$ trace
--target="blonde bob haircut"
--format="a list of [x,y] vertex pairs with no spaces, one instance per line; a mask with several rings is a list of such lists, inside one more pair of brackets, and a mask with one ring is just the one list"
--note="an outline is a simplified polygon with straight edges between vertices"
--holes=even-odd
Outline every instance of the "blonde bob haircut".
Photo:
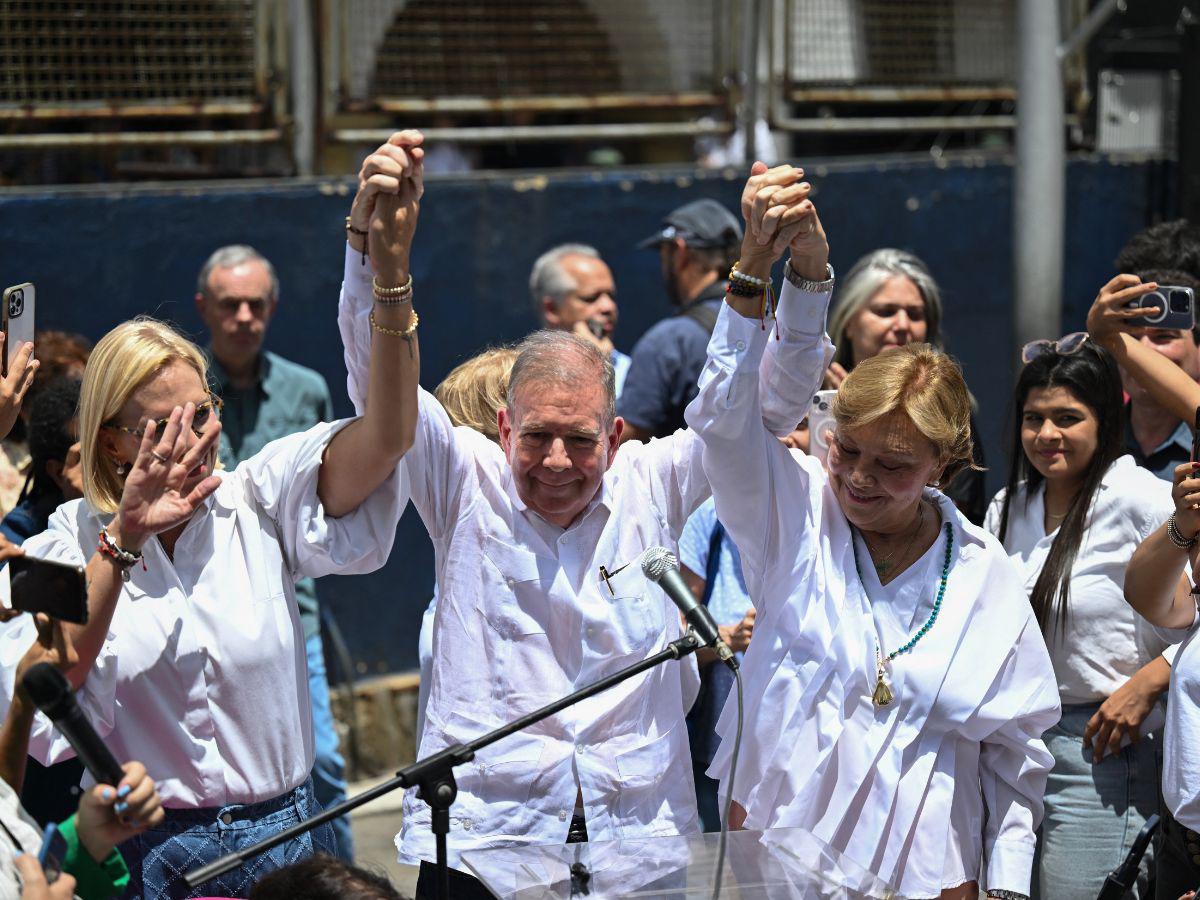
[[972,468],[971,398],[959,367],[951,357],[927,344],[914,343],[893,349],[861,362],[845,378],[834,400],[832,408],[838,428],[854,429],[866,426],[896,411],[904,413],[923,436],[933,443],[944,468],[939,480],[944,485],[963,469]]
[[505,407],[510,374],[517,355],[516,349],[501,346],[487,349],[454,368],[435,390],[435,394],[453,424],[470,427],[495,442],[499,441],[498,410]]
[[101,449],[100,435],[104,425],[113,422],[135,391],[171,362],[181,361],[192,367],[207,388],[207,363],[199,348],[163,322],[147,317],[139,317],[115,327],[95,345],[85,369],[80,396],[79,425],[84,497],[94,510],[102,514],[113,514],[119,506],[124,484],[113,459]]

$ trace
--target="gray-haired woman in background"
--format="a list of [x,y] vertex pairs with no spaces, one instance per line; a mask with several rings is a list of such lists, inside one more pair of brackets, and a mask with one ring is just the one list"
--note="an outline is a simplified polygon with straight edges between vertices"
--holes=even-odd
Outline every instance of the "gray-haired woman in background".
[[[944,349],[940,327],[943,310],[940,289],[925,263],[914,254],[899,249],[883,248],[871,252],[858,260],[844,279],[830,314],[828,332],[836,348],[834,359],[827,372],[824,387],[835,389],[857,364],[888,350],[911,343],[928,343],[938,349]],[[987,507],[983,471],[968,470],[961,472],[941,489],[974,524],[981,524]],[[973,441],[973,462],[982,469],[984,462],[980,440]],[[973,415],[971,425],[973,436],[979,433]]]

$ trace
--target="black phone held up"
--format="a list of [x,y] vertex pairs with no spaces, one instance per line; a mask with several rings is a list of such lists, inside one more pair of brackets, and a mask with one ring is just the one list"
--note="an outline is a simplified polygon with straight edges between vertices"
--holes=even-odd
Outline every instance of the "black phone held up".
[[82,625],[88,622],[86,578],[83,567],[19,555],[8,562],[12,608],[31,613],[43,612],[53,618]]
[[1190,461],[1197,462],[1200,457],[1200,407],[1196,409],[1192,440],[1192,445]]

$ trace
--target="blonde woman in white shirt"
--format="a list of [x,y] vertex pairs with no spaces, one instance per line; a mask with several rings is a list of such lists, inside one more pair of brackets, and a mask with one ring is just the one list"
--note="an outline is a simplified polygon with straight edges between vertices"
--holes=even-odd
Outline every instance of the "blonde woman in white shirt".
[[[358,419],[328,423],[274,442],[231,472],[212,473],[219,430],[219,400],[209,394],[204,356],[198,348],[163,323],[141,318],[116,327],[96,345],[84,376],[79,413],[85,498],[59,507],[46,531],[25,543],[25,553],[87,566],[89,622],[70,629],[80,662],[68,675],[90,720],[119,759],[142,759],[157,778],[167,820],[121,847],[131,871],[129,897],[184,897],[183,872],[284,829],[319,809],[312,797],[313,746],[304,639],[292,590],[297,577],[370,572],[385,563],[405,499],[398,462],[414,438],[416,391],[388,390],[417,368],[414,315],[408,302],[375,305],[376,333],[370,348],[366,411]],[[389,245],[375,276],[383,288],[403,286],[420,190],[419,172],[412,172],[378,202],[371,221],[372,250]],[[333,844],[328,824],[203,885],[200,895],[245,896],[255,878]],[[43,719],[33,735],[32,751],[46,764],[70,754],[65,742]]]
[[[792,456],[763,422],[799,420],[833,353],[823,327],[828,292],[825,233],[809,203],[808,227],[793,239],[774,337],[761,330],[759,298],[730,298],[716,325],[698,397],[688,409],[688,422],[700,436],[719,517],[742,552],[744,577],[757,610],[756,635],[745,657],[746,734],[734,783],[734,824],[750,828],[803,827],[911,898],[976,898],[981,881],[992,898],[1027,895],[1044,783],[1051,761],[1039,735],[1058,718],[1057,692],[1046,649],[1013,568],[995,538],[970,524],[934,486],[970,461],[969,394],[954,362],[925,345],[909,345],[861,362],[842,384],[834,404],[836,423],[826,471],[816,459]],[[740,270],[763,279],[783,247],[759,240],[775,195],[761,196],[765,188],[808,190],[797,171],[776,169],[753,177],[742,206],[748,224]],[[709,773],[728,788],[736,713],[729,702],[717,727],[723,742]]]
[[[1050,650],[1063,709],[1062,720],[1044,735],[1056,763],[1048,779],[1034,895],[1051,900],[1092,900],[1109,873],[1118,866],[1158,801],[1156,754],[1160,751],[1162,713],[1158,703],[1170,680],[1170,667],[1161,654],[1167,646],[1124,601],[1125,568],[1136,547],[1168,518],[1172,510],[1170,487],[1124,453],[1125,425],[1120,371],[1110,354],[1078,332],[1056,341],[1037,341],[1027,345],[1014,399],[1014,440],[1008,485],[993,501],[984,526],[997,535],[1020,570],[1029,599]],[[1152,867],[1147,853],[1134,895],[1144,900]]]

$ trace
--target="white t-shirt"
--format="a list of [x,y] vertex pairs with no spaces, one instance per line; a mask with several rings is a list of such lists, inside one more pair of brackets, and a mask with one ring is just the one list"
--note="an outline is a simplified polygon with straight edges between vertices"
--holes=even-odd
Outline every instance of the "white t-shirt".
[[[1125,454],[1112,463],[1102,480],[1085,524],[1084,536],[1073,564],[1065,630],[1052,623],[1045,636],[1064,705],[1101,702],[1168,646],[1124,599],[1125,569],[1136,547],[1163,524],[1173,511],[1170,483],[1160,479]],[[1023,484],[1011,506],[1004,546],[1019,569],[1028,595],[1032,592],[1059,530],[1046,534],[1044,528],[1044,488],[1027,497]],[[984,523],[986,530],[999,535],[1001,506],[1006,492],[1001,490],[992,501]]]
[[1200,623],[1199,615],[1188,629],[1154,628],[1155,633],[1164,641],[1181,641],[1173,666],[1168,695],[1166,727],[1164,737],[1164,752],[1162,788],[1164,800],[1172,815],[1187,828],[1200,831],[1200,642],[1196,638]]

